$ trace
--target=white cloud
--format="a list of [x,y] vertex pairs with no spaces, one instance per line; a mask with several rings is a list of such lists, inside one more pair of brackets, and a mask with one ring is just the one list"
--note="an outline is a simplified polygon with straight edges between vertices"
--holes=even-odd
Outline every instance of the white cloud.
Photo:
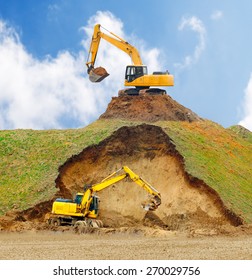
[[[42,60],[38,60],[28,53],[20,41],[17,32],[3,23],[2,24],[0,39],[0,77],[0,105],[2,110],[0,112],[1,118],[0,129],[17,128],[43,128],[62,127],[61,117],[68,115],[70,119],[82,121],[85,122],[86,118],[95,114],[96,112],[95,106],[87,106],[89,98],[92,94],[86,80],[82,78],[81,73],[82,69],[80,56],[75,57],[67,52],[60,52],[56,58],[47,57]],[[76,99],[82,104],[85,110],[76,105]],[[95,95],[91,100],[97,98]]]
[[180,70],[188,67],[197,62],[202,54],[205,48],[206,42],[206,31],[205,27],[203,23],[200,19],[195,16],[191,16],[193,17],[186,18],[182,18],[178,28],[182,32],[186,27],[190,28],[193,32],[197,33],[198,37],[198,43],[195,48],[193,54],[189,55],[185,57],[182,63],[176,63],[175,66],[176,67]]
[[244,116],[242,120],[238,123],[251,131],[252,131],[252,73],[251,73],[249,81],[245,90],[244,102],[243,103],[243,108],[242,108]]
[[[58,128],[82,126],[86,125],[98,117],[105,109],[112,96],[116,96],[119,89],[123,88],[125,66],[132,63],[130,58],[120,50],[102,40],[98,54],[96,66],[103,66],[110,73],[109,77],[100,83],[94,84],[90,82],[86,73],[85,64],[94,25],[99,23],[121,37],[127,40],[133,38],[124,33],[122,21],[109,12],[103,12],[99,11],[92,17],[88,21],[86,26],[80,29],[85,31],[84,35],[86,39],[82,41],[84,50],[77,54],[73,54],[65,50],[60,51],[56,57],[48,56],[42,59],[38,59],[28,52],[20,40],[18,33],[10,26],[7,25],[4,21],[0,20],[0,111],[0,129],[32,128],[37,129]],[[149,49],[145,48],[142,50],[146,56],[144,63],[151,67],[157,65],[159,53],[157,49]],[[134,37],[134,41],[130,41],[133,45],[137,38]]]
[[223,16],[223,12],[219,10],[215,10],[211,15],[211,17],[210,15],[211,19],[216,21],[217,20],[221,19]]

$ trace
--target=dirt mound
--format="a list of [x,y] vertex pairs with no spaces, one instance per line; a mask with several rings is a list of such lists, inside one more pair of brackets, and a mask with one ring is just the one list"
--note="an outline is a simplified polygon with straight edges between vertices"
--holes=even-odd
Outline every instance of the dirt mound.
[[38,230],[43,229],[47,229],[48,227],[44,222],[44,218],[46,213],[50,212],[52,207],[53,199],[49,201],[42,202],[23,211],[10,211],[0,218],[0,231],[2,230],[17,231],[22,231],[36,229]]
[[[93,145],[86,148],[80,153],[68,159],[59,169],[59,174],[55,181],[58,189],[57,197],[72,198],[76,192],[83,191],[83,187],[86,183],[91,184],[97,183],[122,166],[126,165],[161,192],[162,204],[155,212],[150,213],[141,208],[141,204],[148,196],[147,192],[133,182],[123,181],[98,193],[100,200],[100,217],[107,228],[131,227],[144,226],[169,230],[178,230],[195,231],[202,228],[216,229],[226,225],[242,225],[242,220],[226,208],[217,193],[203,182],[191,176],[185,171],[183,158],[178,152],[171,138],[158,126],[144,124],[133,127],[122,127],[97,145]],[[23,227],[25,221],[29,230],[34,220],[34,227],[41,228],[41,222],[46,214],[51,210],[52,201],[44,202],[22,212],[13,214],[9,219],[0,221],[1,228],[17,230]]]
[[154,122],[162,120],[175,121],[189,121],[187,122],[198,121],[202,119],[193,112],[180,104],[167,95],[157,95],[155,96],[131,96],[113,97],[106,110],[105,113],[100,116],[100,119],[105,119],[114,118],[131,120],[151,122]]

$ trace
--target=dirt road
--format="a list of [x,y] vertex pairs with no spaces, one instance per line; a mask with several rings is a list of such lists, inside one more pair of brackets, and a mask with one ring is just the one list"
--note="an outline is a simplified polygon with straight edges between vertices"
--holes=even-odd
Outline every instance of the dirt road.
[[140,260],[151,259],[213,259],[237,259],[252,259],[252,235],[230,236],[205,236],[189,237],[182,233],[174,232],[166,232],[160,233],[156,236],[147,237],[140,233],[89,234],[78,235],[70,232],[39,231],[41,232],[7,233],[0,233],[0,259],[4,260],[13,259],[17,260],[38,259],[69,259],[84,259],[86,260],[99,259],[131,260],[136,259]]

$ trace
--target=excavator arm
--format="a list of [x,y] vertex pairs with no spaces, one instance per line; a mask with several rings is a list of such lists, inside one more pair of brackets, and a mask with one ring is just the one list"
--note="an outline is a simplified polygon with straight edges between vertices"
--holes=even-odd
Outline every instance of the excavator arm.
[[136,174],[129,168],[126,166],[122,167],[122,168],[125,172],[129,176],[131,180],[147,191],[150,195],[152,195],[151,201],[148,203],[142,204],[143,208],[144,208],[147,210],[156,210],[161,203],[161,196],[159,192],[152,186],[146,181],[142,178]]
[[[142,204],[143,208],[146,210],[152,210],[152,211],[158,208],[158,207],[161,203],[161,196],[159,192],[152,186],[132,171],[129,167],[125,166],[114,172],[104,179],[99,183],[91,186],[85,189],[85,192],[81,203],[81,207],[84,211],[84,216],[88,214],[90,205],[92,201],[92,197],[93,193],[98,192],[106,188],[111,186],[116,183],[123,180],[127,177],[137,184],[141,187],[151,195],[151,200]],[[118,174],[122,172],[124,173],[120,174]]]

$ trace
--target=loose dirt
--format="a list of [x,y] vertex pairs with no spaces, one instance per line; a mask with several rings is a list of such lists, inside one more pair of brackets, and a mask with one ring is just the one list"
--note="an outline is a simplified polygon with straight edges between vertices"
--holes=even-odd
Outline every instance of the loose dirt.
[[183,106],[174,100],[168,95],[156,95],[152,96],[131,96],[113,97],[106,110],[105,113],[100,116],[101,119],[115,118],[122,119],[141,121],[148,122],[155,122],[160,120],[173,121],[187,121],[189,122],[202,120],[198,115],[189,109]]

